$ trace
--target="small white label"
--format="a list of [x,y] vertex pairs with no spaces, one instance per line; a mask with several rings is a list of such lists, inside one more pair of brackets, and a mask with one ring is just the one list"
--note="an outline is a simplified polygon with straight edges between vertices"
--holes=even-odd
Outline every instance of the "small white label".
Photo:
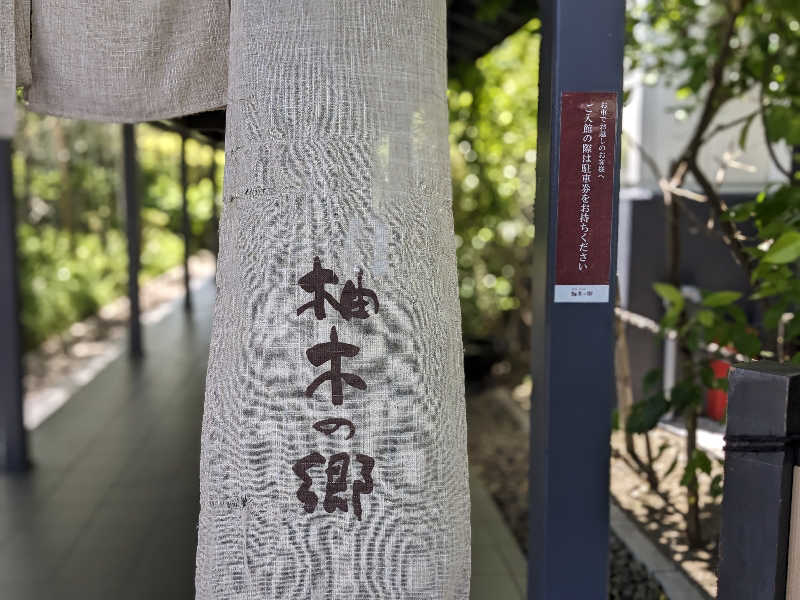
[[602,285],[554,285],[554,302],[559,303],[605,303],[609,301],[609,284]]

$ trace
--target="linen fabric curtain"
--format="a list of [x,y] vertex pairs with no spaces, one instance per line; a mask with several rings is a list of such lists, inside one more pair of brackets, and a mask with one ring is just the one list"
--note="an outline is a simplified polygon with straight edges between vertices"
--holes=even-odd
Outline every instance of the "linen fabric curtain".
[[2,13],[0,32],[15,25],[17,45],[0,42],[4,48],[10,45],[16,61],[2,60],[2,71],[9,74],[15,63],[17,84],[24,86],[25,98],[31,110],[48,114],[95,120],[129,122],[162,119],[224,107],[227,81],[229,14],[228,0],[116,0],[112,2],[97,0],[0,0],[7,5]]
[[[462,360],[447,142],[445,5],[427,0],[381,0],[368,2],[301,0],[266,3],[255,0],[232,1],[224,212],[221,227],[217,301],[204,417],[197,583],[198,599],[259,598],[466,599],[469,574],[469,535]],[[363,307],[344,292],[347,285],[373,292]],[[332,358],[353,379],[338,381]],[[331,376],[312,391],[309,386],[328,371]],[[335,357],[334,339],[342,346],[340,360]],[[314,426],[326,422],[331,430],[326,434]],[[303,495],[304,472],[312,483]]]
[[12,138],[14,128],[14,109],[16,97],[15,92],[16,83],[15,62],[15,44],[14,13],[13,0],[0,0],[0,50],[0,138]]
[[[215,309],[203,420],[196,586],[198,600],[305,599],[467,600],[469,595],[470,539],[462,353],[451,201],[446,94],[446,10],[444,0],[231,0],[119,2],[121,15],[104,3],[33,0],[31,32],[17,41],[17,70],[25,71],[25,56],[30,56],[30,81],[17,74],[33,109],[74,117],[128,121],[162,118],[227,104],[226,159]],[[83,23],[87,3],[98,19]],[[73,26],[93,42],[68,35]],[[100,55],[110,50],[122,63]]]

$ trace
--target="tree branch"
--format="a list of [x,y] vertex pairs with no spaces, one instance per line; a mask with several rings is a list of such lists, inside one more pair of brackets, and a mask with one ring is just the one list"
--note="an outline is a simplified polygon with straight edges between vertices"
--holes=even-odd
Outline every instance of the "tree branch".
[[[720,53],[717,57],[712,67],[709,82],[709,90],[699,119],[694,132],[673,171],[676,172],[679,164],[683,161],[694,161],[697,154],[704,141],[705,133],[722,104],[719,97],[722,86],[725,66],[732,52],[730,41],[735,31],[737,18],[751,0],[743,0],[732,8],[724,25],[724,32],[720,44]],[[680,185],[682,180],[675,183],[676,187]]]
[[[684,198],[698,202],[706,202],[707,197],[673,185],[667,180],[663,176],[655,160],[633,136],[623,130],[622,134],[625,139],[629,141],[632,145],[639,153],[658,183],[659,187],[664,195],[665,203],[668,204],[673,201],[683,204]],[[724,235],[710,228],[705,224],[701,222],[698,218],[687,206],[683,205],[683,209],[685,210],[688,217],[698,228],[711,238],[713,233],[722,238]],[[674,194],[675,198],[671,198]]]
[[639,153],[643,160],[650,170],[656,180],[659,181],[663,179],[663,176],[655,160],[634,137],[624,130],[623,129],[622,135],[626,140],[630,142]]
[[688,164],[688,168],[703,190],[708,199],[709,204],[716,219],[723,231],[722,239],[733,255],[735,259],[745,270],[747,274],[751,275],[752,268],[750,258],[746,252],[741,241],[741,235],[735,223],[726,217],[727,206],[717,191],[698,166],[695,160],[690,160]]
[[736,126],[758,116],[761,111],[757,109],[757,110],[728,122],[719,124],[710,130],[703,138],[701,142],[701,146],[706,143],[717,134],[725,130]]

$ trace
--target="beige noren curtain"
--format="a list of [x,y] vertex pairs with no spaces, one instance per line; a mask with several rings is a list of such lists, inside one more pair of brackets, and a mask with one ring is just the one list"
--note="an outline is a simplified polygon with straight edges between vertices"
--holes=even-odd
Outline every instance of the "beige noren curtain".
[[470,551],[462,352],[451,203],[446,98],[445,0],[229,0],[16,0],[0,0],[0,9],[14,18],[0,21],[0,117],[15,83],[23,85],[31,109],[53,114],[117,122],[157,119],[227,106],[226,170],[215,307],[202,436],[199,531],[196,581],[197,599],[468,600]]

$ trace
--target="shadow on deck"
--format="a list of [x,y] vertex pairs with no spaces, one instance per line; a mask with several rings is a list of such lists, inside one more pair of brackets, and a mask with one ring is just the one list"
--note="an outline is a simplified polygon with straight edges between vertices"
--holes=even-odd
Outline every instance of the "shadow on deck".
[[[84,387],[55,415],[30,434],[30,443],[34,469],[25,476],[0,476],[0,598],[12,600],[101,600],[191,600],[194,595],[194,561],[199,500],[198,481],[200,429],[214,287],[211,281],[194,292],[194,314],[186,315],[177,302],[162,320],[145,329],[146,357],[139,365],[124,358],[115,360]],[[515,600],[524,598],[524,560],[486,491],[473,479],[473,600]]]

